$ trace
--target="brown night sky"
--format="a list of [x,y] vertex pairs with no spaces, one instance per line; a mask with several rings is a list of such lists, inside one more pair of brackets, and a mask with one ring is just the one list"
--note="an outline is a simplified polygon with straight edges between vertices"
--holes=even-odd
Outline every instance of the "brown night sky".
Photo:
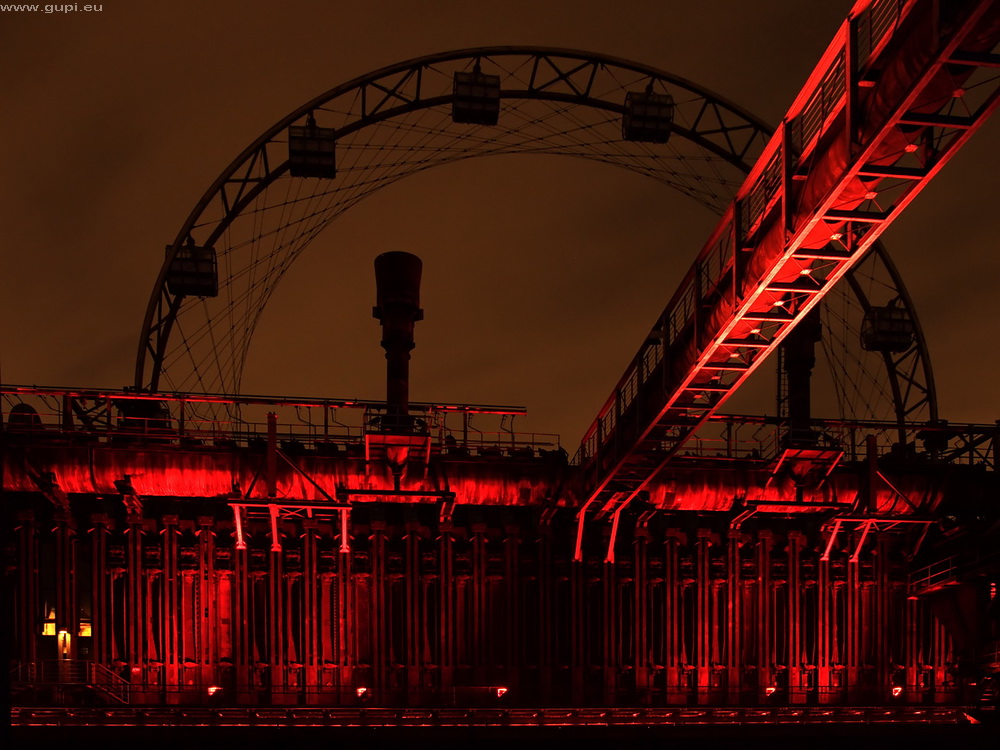
[[[164,253],[193,205],[225,166],[260,133],[307,100],[353,77],[401,60],[450,49],[506,44],[575,48],[635,60],[692,80],[775,124],[780,119],[852,4],[849,0],[562,1],[420,2],[106,0],[101,13],[0,12],[2,243],[0,377],[5,383],[117,388],[131,382],[141,319]],[[424,257],[424,321],[418,325],[411,398],[526,405],[532,415],[522,428],[561,433],[571,452],[716,221],[708,211],[649,179],[574,159],[508,157],[476,160],[420,174],[378,193],[329,227],[283,280],[257,333],[244,383],[244,392],[380,399],[384,394],[383,358],[371,309],[375,297],[371,260],[385,250],[408,250]],[[953,421],[991,421],[1000,416],[995,374],[1000,370],[1000,331],[997,327],[1000,119],[994,117],[883,236],[915,299],[934,363],[942,415]],[[774,411],[767,398],[755,411]]]

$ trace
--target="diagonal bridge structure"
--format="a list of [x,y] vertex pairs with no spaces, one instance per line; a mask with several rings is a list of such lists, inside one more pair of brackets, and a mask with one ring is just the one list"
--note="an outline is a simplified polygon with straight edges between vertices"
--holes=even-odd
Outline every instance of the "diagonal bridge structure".
[[618,518],[622,509],[642,492],[690,438],[839,281],[996,108],[999,90],[996,73],[1000,58],[991,52],[1000,33],[1000,8],[990,2],[959,4],[950,16],[939,16],[937,3],[858,2],[811,75],[734,200],[585,435],[578,456],[588,491],[579,519],[576,556],[580,560],[583,527],[588,509],[597,518]]

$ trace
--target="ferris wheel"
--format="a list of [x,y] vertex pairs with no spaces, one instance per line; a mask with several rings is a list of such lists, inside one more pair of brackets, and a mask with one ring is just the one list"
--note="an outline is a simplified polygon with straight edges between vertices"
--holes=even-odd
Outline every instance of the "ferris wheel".
[[[169,246],[144,317],[136,362],[135,387],[142,390],[239,394],[252,340],[269,299],[292,264],[342,214],[376,192],[404,178],[438,166],[479,157],[512,154],[571,156],[625,169],[657,181],[721,216],[772,134],[771,128],[747,111],[688,80],[633,62],[580,51],[531,47],[489,47],[431,55],[386,67],[333,88],[283,118],[244,150],[205,192]],[[910,422],[936,419],[937,411],[930,361],[913,305],[885,248],[879,242],[822,304],[822,365],[840,417]]]

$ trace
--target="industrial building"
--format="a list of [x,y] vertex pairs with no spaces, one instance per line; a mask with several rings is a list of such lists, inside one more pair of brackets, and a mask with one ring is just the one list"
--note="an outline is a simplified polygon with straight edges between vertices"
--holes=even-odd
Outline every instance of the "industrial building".
[[[146,314],[133,386],[118,391],[3,385],[2,462],[5,598],[15,723],[194,723],[440,724],[485,721],[502,725],[881,720],[954,723],[993,716],[1000,672],[996,591],[1000,563],[996,424],[952,424],[939,414],[919,322],[880,235],[997,106],[1000,4],[860,1],[776,131],[703,88],[639,64],[576,51],[510,47],[456,51],[399,63],[333,89],[291,114],[244,151],[209,190],[169,247]],[[255,319],[286,264],[360,195],[442,162],[531,149],[604,161],[658,178],[705,204],[721,201],[698,174],[671,171],[692,152],[733,173],[734,200],[719,202],[719,223],[580,443],[567,450],[556,436],[517,432],[520,407],[411,400],[408,367],[419,359],[421,261],[398,250],[374,258],[387,380],[385,401],[235,395],[254,325],[225,327],[226,315]],[[817,414],[815,387],[819,351],[843,328],[842,389],[870,377],[878,394],[859,396],[869,414]],[[779,413],[768,417],[727,414],[724,403],[772,355]],[[823,306],[839,294],[852,312],[837,318]],[[290,182],[302,187],[292,200],[275,198]]]

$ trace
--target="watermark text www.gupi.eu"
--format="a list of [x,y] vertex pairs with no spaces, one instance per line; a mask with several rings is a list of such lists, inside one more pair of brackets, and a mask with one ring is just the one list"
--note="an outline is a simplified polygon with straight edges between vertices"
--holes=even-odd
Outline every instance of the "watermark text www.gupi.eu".
[[68,3],[66,4],[0,4],[0,12],[26,12],[54,14],[58,12],[62,14],[80,12],[103,12],[103,4],[92,4]]

